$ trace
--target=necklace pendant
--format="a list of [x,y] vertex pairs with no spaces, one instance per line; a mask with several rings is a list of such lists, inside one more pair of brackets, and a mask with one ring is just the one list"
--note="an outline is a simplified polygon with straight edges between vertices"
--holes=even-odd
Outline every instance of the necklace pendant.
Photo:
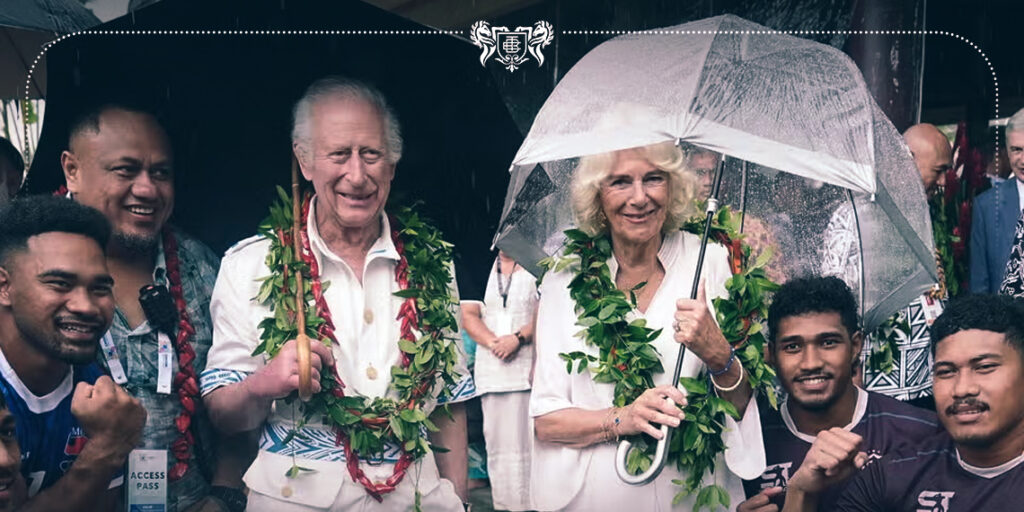
[[376,380],[378,376],[378,371],[371,365],[367,366],[366,373],[367,377],[371,380]]

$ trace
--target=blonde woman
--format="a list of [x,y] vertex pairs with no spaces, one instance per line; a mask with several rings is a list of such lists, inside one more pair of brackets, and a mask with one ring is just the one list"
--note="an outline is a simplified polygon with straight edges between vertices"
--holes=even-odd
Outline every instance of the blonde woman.
[[[594,382],[589,372],[569,374],[559,354],[580,351],[597,356],[597,349],[578,338],[576,305],[566,288],[579,270],[573,267],[547,275],[542,285],[537,324],[537,364],[529,411],[535,420],[537,439],[531,474],[534,505],[538,510],[670,510],[678,488],[671,481],[686,478],[671,462],[654,482],[645,486],[631,486],[619,481],[614,468],[616,438],[644,433],[658,440],[662,423],[677,427],[684,418],[676,405],[685,403],[685,393],[670,381],[679,342],[688,346],[681,375],[694,378],[704,367],[717,374],[713,381],[720,395],[735,405],[742,418],[738,423],[727,417],[723,438],[728,450],[717,460],[715,474],[704,477],[726,488],[734,505],[744,500],[741,478],[756,478],[764,468],[764,453],[757,407],[740,365],[715,322],[710,299],[725,295],[724,283],[730,276],[726,249],[710,243],[704,260],[702,300],[689,300],[700,243],[699,237],[678,230],[683,220],[694,214],[695,177],[686,167],[683,152],[670,142],[581,158],[572,186],[573,206],[579,227],[592,234],[608,234],[614,255],[606,262],[618,290],[628,291],[645,281],[636,293],[635,316],[645,318],[649,327],[663,330],[653,343],[667,372],[653,375],[655,385],[624,408],[612,408],[614,384]],[[687,496],[674,510],[692,510],[695,496]]]

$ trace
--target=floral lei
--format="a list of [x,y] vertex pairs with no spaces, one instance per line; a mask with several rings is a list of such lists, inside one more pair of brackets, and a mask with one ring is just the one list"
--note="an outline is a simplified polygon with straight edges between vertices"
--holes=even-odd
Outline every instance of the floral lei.
[[[379,502],[399,485],[411,463],[438,447],[430,445],[422,430],[438,431],[423,409],[423,402],[430,399],[438,378],[444,381],[440,396],[450,396],[449,388],[460,376],[455,370],[457,346],[444,332],[459,329],[450,308],[455,304],[449,289],[452,246],[443,240],[436,229],[425,223],[411,208],[402,208],[391,220],[391,236],[400,258],[395,270],[395,277],[401,290],[394,294],[404,299],[397,318],[401,323],[398,344],[402,354],[400,364],[390,368],[391,388],[399,398],[348,396],[344,393],[345,385],[334,367],[320,374],[321,391],[304,404],[303,420],[283,441],[288,443],[308,420],[318,419],[335,429],[337,444],[343,447],[349,474],[366,489],[367,493]],[[328,284],[320,281],[318,264],[310,249],[306,228],[311,198],[308,193],[302,202],[300,234],[303,254],[295,256],[291,198],[279,187],[280,201],[271,206],[270,216],[261,224],[258,232],[272,242],[265,262],[272,273],[263,280],[256,301],[270,308],[273,314],[259,323],[261,344],[253,352],[274,357],[285,343],[297,335],[295,317],[295,273],[303,272],[305,300],[314,306],[306,308],[306,335],[329,346],[337,343],[331,314],[323,292]],[[399,446],[402,452],[391,476],[385,482],[371,483],[359,466],[359,459],[381,458],[388,444]],[[303,468],[293,466],[287,475],[294,478]]]
[[[541,264],[558,272],[574,264],[576,275],[569,285],[570,294],[575,302],[581,338],[600,349],[598,358],[580,351],[558,354],[566,362],[567,372],[591,370],[595,382],[614,383],[614,406],[622,407],[631,403],[648,388],[653,387],[653,375],[664,371],[659,355],[650,344],[662,331],[648,328],[644,319],[627,320],[635,308],[635,292],[642,284],[629,291],[630,297],[616,287],[606,262],[612,255],[610,242],[606,235],[591,236],[578,229],[565,231],[568,241],[562,256],[547,259]],[[767,294],[779,288],[766,275],[765,266],[772,256],[767,249],[751,261],[751,248],[744,243],[739,228],[740,218],[725,206],[714,218],[710,238],[721,243],[728,249],[730,269],[734,275],[726,282],[729,298],[716,298],[713,302],[720,329],[746,370],[747,379],[754,390],[762,390],[773,407],[778,408],[773,383],[775,372],[763,362],[762,350],[765,340],[760,320],[767,317]],[[673,480],[683,488],[673,499],[675,505],[685,496],[698,491],[694,510],[713,509],[719,504],[729,507],[728,493],[718,485],[700,486],[705,473],[713,472],[716,457],[726,449],[720,437],[724,429],[723,414],[740,419],[734,406],[711,391],[706,371],[697,378],[681,378],[679,383],[687,390],[686,418],[669,444],[668,461],[688,475],[685,481]],[[627,468],[634,474],[644,471],[651,465],[656,443],[642,435],[630,436],[634,446],[627,458]],[[705,219],[699,216],[685,223],[682,230],[697,234],[703,231]]]
[[[198,378],[193,364],[196,357],[192,341],[196,332],[190,320],[182,286],[177,240],[171,229],[165,227],[161,233],[170,292],[178,313],[178,331],[173,343],[178,357],[179,368],[173,379],[173,386],[177,391],[182,410],[175,420],[175,426],[179,433],[178,437],[172,444],[170,450],[176,461],[168,472],[168,479],[173,482],[181,479],[187,471],[192,447],[195,443],[195,438],[190,429],[191,418],[194,414],[199,395]],[[67,186],[61,185],[52,195],[63,197],[68,194]]]

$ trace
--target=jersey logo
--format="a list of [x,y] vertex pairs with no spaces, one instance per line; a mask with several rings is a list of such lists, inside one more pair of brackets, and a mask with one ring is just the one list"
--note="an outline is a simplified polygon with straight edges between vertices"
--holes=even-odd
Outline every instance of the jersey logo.
[[80,454],[88,440],[81,428],[76,427],[71,430],[67,439],[64,451],[65,454],[71,456],[76,456]]
[[789,477],[789,470],[792,466],[792,462],[786,462],[767,466],[761,477],[760,486],[761,489],[766,489],[774,487],[786,487]]
[[956,492],[926,491],[921,492],[918,497],[918,505],[917,512],[949,512],[950,501]]

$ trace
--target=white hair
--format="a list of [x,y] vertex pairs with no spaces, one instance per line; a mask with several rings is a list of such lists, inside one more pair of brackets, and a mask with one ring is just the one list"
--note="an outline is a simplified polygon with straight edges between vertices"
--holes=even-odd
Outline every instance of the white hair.
[[1014,115],[1009,118],[1005,127],[1005,133],[1007,134],[1015,132],[1024,132],[1024,108],[1020,109]]
[[403,144],[400,125],[396,115],[381,92],[374,87],[357,80],[335,75],[318,79],[309,86],[293,108],[293,120],[292,143],[309,146],[312,136],[311,116],[314,105],[326,99],[359,99],[374,107],[379,113],[384,123],[386,158],[392,165],[396,164],[402,156]]

